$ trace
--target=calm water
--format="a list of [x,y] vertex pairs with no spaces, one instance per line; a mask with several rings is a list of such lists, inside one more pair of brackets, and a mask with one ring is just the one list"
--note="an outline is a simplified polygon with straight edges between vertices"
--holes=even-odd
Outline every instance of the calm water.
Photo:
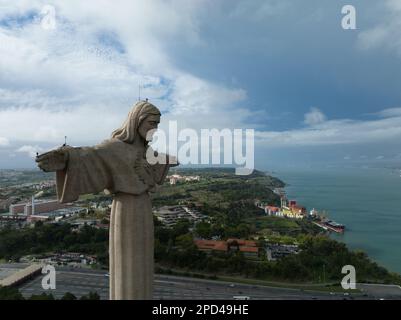
[[288,184],[286,190],[289,198],[297,200],[301,204],[307,207],[308,211],[313,208],[327,211],[330,218],[338,222],[346,225],[346,231],[344,235],[334,234],[332,237],[347,244],[350,249],[363,249],[371,258],[391,271],[401,273],[401,179],[399,171],[387,169],[345,169],[305,169],[275,170],[273,175],[278,177]]

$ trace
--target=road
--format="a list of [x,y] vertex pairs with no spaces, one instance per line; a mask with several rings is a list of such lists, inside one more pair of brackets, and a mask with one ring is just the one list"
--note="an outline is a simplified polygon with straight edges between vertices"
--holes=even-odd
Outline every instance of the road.
[[[168,300],[172,299],[183,300],[210,300],[231,299],[235,296],[248,296],[252,299],[261,300],[310,300],[314,299],[325,300],[352,299],[378,299],[382,297],[388,298],[383,291],[384,287],[380,287],[381,291],[370,294],[377,288],[369,286],[369,295],[364,295],[360,294],[345,296],[341,293],[331,294],[329,292],[305,291],[298,289],[281,288],[256,285],[241,284],[210,280],[198,279],[174,276],[160,275],[155,275],[154,290],[154,299],[161,300]],[[109,279],[106,275],[106,271],[101,271],[79,268],[56,267],[56,290],[43,290],[41,286],[42,277],[39,276],[21,285],[19,288],[24,297],[29,297],[33,294],[39,294],[43,292],[51,293],[57,298],[61,298],[66,292],[70,292],[79,298],[83,295],[87,294],[91,291],[95,291],[100,295],[101,299],[108,299],[108,285]],[[0,265],[0,269],[6,274],[6,269],[17,269],[27,265],[12,264],[8,265]],[[398,293],[393,287],[393,298],[401,299],[401,288]]]

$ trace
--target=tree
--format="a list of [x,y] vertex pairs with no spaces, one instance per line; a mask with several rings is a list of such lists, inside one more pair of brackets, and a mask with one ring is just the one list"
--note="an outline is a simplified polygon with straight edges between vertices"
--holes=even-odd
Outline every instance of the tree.
[[176,245],[179,246],[184,249],[190,249],[194,247],[195,246],[194,244],[192,235],[189,233],[187,234],[181,235],[176,238]]
[[35,228],[39,228],[43,226],[43,222],[41,221],[36,221],[34,225]]
[[190,222],[186,219],[181,219],[177,221],[177,223],[173,226],[172,230],[172,234],[174,238],[178,237],[178,236],[186,234],[189,232]]
[[170,231],[166,228],[159,226],[157,227],[155,227],[155,238],[160,240],[160,243],[165,244],[167,244],[171,236]]
[[200,222],[196,224],[195,229],[196,234],[200,237],[203,238],[207,239],[211,237],[211,227],[210,223],[206,222]]
[[24,298],[17,288],[9,287],[4,287],[0,286],[0,300],[24,300]]
[[98,292],[94,292],[90,291],[88,295],[85,295],[80,298],[80,300],[100,300],[100,296],[96,293]]
[[55,300],[54,296],[50,293],[49,294],[43,293],[42,293],[38,295],[30,295],[32,296],[28,299],[31,300]]
[[69,292],[66,292],[62,298],[60,299],[63,300],[77,300],[77,297],[73,294]]
[[89,300],[100,300],[100,297],[97,292],[90,292],[89,295]]

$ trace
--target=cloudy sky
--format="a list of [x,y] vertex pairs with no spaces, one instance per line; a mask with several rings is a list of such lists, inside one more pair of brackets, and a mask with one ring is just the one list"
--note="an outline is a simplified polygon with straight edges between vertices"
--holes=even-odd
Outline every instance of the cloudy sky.
[[[89,1],[10,1],[0,0],[0,168],[34,167],[33,155],[63,143],[66,135],[70,145],[90,145],[108,138],[111,132],[121,125],[131,107],[138,99],[138,89],[141,85],[141,98],[146,97],[163,111],[162,128],[170,120],[178,120],[180,128],[254,128],[256,138],[256,166],[263,168],[285,165],[343,164],[356,163],[376,164],[401,163],[401,0],[352,0],[348,1],[320,0],[257,0],[247,1],[233,0],[107,1],[103,0]],[[341,26],[342,6],[351,3],[356,9],[356,30],[344,30]],[[55,24],[51,18],[54,10]]]

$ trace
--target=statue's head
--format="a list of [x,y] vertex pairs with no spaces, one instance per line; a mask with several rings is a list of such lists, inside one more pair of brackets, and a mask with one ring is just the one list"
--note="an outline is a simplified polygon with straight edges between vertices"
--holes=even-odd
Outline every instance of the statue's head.
[[152,135],[157,128],[160,121],[161,114],[158,108],[152,104],[147,101],[138,101],[129,113],[127,119],[119,129],[115,130],[112,134],[112,138],[117,138],[124,142],[129,143],[133,143],[136,138],[142,138],[145,142],[150,139]]

